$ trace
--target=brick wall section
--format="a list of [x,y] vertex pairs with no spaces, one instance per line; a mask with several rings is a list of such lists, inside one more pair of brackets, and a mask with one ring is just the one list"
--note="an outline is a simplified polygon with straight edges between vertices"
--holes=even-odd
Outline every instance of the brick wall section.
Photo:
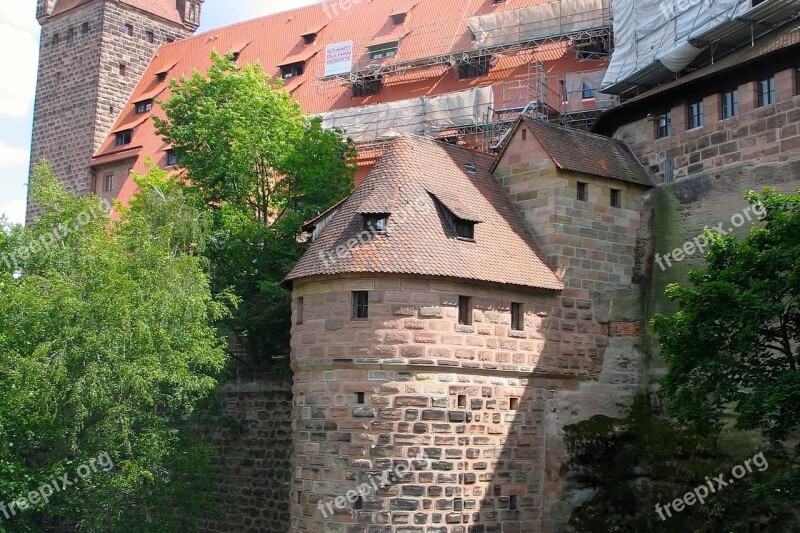
[[[31,164],[44,158],[53,164],[55,173],[66,188],[79,193],[88,192],[93,184],[89,165],[90,159],[105,138],[157,49],[169,39],[178,40],[191,34],[188,29],[117,2],[95,0],[52,18],[40,17],[42,26],[31,152]],[[134,36],[123,35],[124,24],[133,24]],[[36,213],[35,206],[28,205],[28,220]],[[154,43],[147,42],[146,31],[154,32]],[[119,65],[125,65],[125,76],[120,76]],[[85,22],[89,24],[88,32],[83,32]],[[53,41],[57,33],[58,43]]]
[[200,430],[204,440],[216,448],[214,467],[216,482],[208,491],[221,516],[203,517],[197,530],[207,532],[283,532],[289,529],[289,501],[290,459],[292,427],[292,381],[290,375],[276,375],[269,372],[240,367],[220,386],[219,397],[222,419],[209,420]]
[[[294,323],[302,309],[303,323],[293,325],[292,348],[295,400],[291,502],[292,532],[321,531],[336,533],[454,533],[540,530],[545,452],[545,413],[556,391],[576,388],[579,381],[595,372],[607,339],[592,327],[591,301],[563,301],[558,293],[539,293],[444,281],[386,276],[294,282]],[[364,495],[361,510],[348,503],[338,510],[334,502],[372,477],[393,472],[397,465],[410,467],[400,480]],[[370,291],[369,319],[351,320],[351,293],[355,290]],[[473,297],[473,325],[458,325],[457,295]],[[525,331],[510,330],[510,302],[524,303]]]
[[800,98],[797,94],[795,69],[776,72],[776,102],[759,108],[755,82],[749,81],[738,85],[739,115],[721,120],[721,95],[717,93],[704,96],[704,123],[702,127],[687,130],[688,113],[685,101],[672,106],[673,133],[670,137],[656,139],[656,123],[651,119],[643,118],[622,126],[615,132],[615,137],[623,140],[630,146],[642,164],[649,168],[661,183],[665,181],[665,160],[674,160],[674,180],[701,175],[720,169],[745,165],[750,166],[781,162],[800,157]]

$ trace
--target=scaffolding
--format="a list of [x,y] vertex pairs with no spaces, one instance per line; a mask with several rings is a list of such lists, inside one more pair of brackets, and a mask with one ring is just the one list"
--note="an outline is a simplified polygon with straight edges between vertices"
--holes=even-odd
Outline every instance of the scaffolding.
[[365,42],[353,42],[353,64],[349,72],[325,76],[324,65],[316,77],[320,83],[350,84],[354,87],[367,87],[392,75],[403,75],[417,70],[440,67],[457,69],[476,64],[485,58],[514,55],[526,50],[533,50],[550,45],[567,43],[586,53],[586,57],[598,57],[610,54],[613,44],[611,0],[557,0],[552,2],[503,11],[489,15],[477,16],[418,27],[411,32],[399,27]]

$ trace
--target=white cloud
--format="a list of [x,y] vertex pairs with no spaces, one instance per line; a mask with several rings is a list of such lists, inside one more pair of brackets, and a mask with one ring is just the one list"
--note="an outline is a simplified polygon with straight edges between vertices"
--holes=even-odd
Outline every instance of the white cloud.
[[8,204],[0,208],[0,214],[5,216],[9,222],[17,224],[24,224],[25,220],[26,201],[17,199],[12,201]]
[[27,165],[29,156],[29,151],[10,146],[0,140],[0,167],[19,166]]
[[0,116],[25,117],[34,98],[38,58],[38,43],[39,27],[35,17],[35,1],[0,0],[0,50],[5,51],[0,57]]

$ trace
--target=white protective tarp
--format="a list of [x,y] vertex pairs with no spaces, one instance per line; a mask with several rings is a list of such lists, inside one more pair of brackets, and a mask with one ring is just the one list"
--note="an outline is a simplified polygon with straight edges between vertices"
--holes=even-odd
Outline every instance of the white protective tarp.
[[480,48],[533,40],[602,27],[610,21],[611,0],[560,0],[552,2],[495,13],[490,15],[470,17],[466,22],[476,38],[476,46]]
[[411,133],[420,134],[432,129],[440,129],[478,124],[486,120],[494,99],[492,87],[488,86],[449,93],[433,97],[423,97],[352,108],[341,109],[319,114],[324,128],[342,128],[347,136],[358,142],[373,141],[398,133]]
[[689,44],[690,40],[721,24],[737,17],[751,9],[751,0],[614,0],[613,5],[614,18],[615,48],[602,88],[607,88],[658,62],[672,72],[679,72],[691,63],[702,51]]

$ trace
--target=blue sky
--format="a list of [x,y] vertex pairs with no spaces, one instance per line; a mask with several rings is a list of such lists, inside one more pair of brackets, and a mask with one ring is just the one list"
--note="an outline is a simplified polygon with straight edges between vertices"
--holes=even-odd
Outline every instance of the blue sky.
[[[0,0],[0,49],[6,52],[0,56],[0,122],[0,211],[10,222],[23,223],[25,206],[33,105],[38,57],[39,26],[35,18],[35,0]],[[314,3],[316,0],[236,0],[232,2],[224,0],[204,0],[200,32],[280,11]],[[168,3],[175,0],[160,0]]]

